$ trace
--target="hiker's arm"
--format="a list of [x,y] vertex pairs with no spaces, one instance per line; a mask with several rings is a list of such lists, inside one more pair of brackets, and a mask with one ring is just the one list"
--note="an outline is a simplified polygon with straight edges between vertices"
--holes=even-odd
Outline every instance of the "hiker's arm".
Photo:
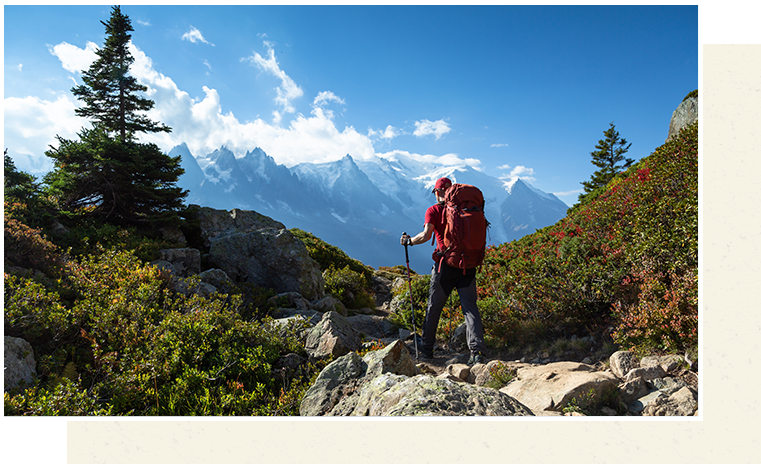
[[[434,228],[432,223],[426,223],[422,232],[411,238],[410,244],[415,245],[424,243],[431,239],[432,233],[433,235]],[[407,235],[403,235],[400,240],[400,244],[404,245]]]

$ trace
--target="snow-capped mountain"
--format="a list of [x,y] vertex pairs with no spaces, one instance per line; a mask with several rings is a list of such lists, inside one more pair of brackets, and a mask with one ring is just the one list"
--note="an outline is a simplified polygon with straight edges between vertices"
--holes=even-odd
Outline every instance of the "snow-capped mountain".
[[[400,233],[418,234],[422,229],[425,209],[436,201],[431,191],[436,179],[445,175],[455,182],[476,185],[483,191],[486,202],[485,214],[491,225],[488,236],[491,243],[497,244],[516,239],[556,222],[566,215],[567,206],[555,196],[541,191],[520,180],[508,183],[465,165],[438,165],[401,153],[385,158],[377,157],[367,160],[355,160],[349,155],[333,163],[303,163],[289,168],[278,164],[259,147],[240,156],[223,147],[209,154],[193,156],[184,143],[170,151],[171,156],[181,156],[185,172],[177,184],[188,191],[187,203],[229,210],[235,208],[254,210],[278,220],[287,226],[303,229],[342,249],[351,256],[373,267],[404,264],[404,250],[399,244]],[[432,246],[417,246],[409,249],[411,266],[418,272],[427,272],[431,265]]]

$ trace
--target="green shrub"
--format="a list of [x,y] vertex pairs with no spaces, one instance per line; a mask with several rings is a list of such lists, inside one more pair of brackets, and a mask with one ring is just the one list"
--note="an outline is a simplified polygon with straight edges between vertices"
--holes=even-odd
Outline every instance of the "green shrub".
[[[55,337],[66,340],[67,346],[59,345],[40,352],[42,378],[38,388],[5,398],[11,414],[71,414],[105,412],[116,415],[217,415],[296,414],[292,399],[303,393],[305,380],[313,373],[308,369],[286,384],[278,380],[271,367],[279,357],[289,352],[304,354],[297,327],[279,328],[271,319],[247,320],[242,315],[243,299],[241,295],[216,294],[210,297],[174,293],[170,278],[159,269],[143,264],[133,253],[111,250],[68,263],[66,283],[72,287],[73,297],[65,302],[55,292],[27,279],[11,277],[6,280],[6,328],[25,338]],[[72,404],[93,397],[101,410],[87,405],[75,410]],[[62,379],[75,379],[75,384],[66,384]]]
[[332,266],[323,272],[323,276],[325,281],[325,288],[327,292],[333,295],[341,301],[347,308],[356,309],[368,307],[375,308],[375,302],[368,289],[368,283],[365,275],[354,271],[348,265],[341,269],[338,269]]
[[343,251],[339,248],[327,243],[310,233],[296,228],[289,229],[292,234],[304,243],[310,256],[317,262],[320,267],[321,271],[325,271],[332,267],[336,269],[343,269],[347,267],[352,271],[363,275],[365,279],[369,282],[373,273],[372,269],[358,261],[350,257]]
[[550,334],[564,335],[592,331],[614,324],[616,341],[626,348],[643,348],[677,351],[697,343],[697,328],[698,158],[698,128],[696,123],[680,131],[679,136],[663,145],[618,176],[586,202],[576,207],[561,221],[515,241],[487,249],[487,256],[479,274],[479,301],[487,337],[498,343],[514,343],[528,324],[537,328],[540,324]]

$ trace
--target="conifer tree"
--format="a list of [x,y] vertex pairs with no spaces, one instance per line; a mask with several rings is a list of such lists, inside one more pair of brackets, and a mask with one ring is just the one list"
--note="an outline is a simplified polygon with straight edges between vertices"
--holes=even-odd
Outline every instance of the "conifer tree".
[[[611,121],[609,129],[604,132],[605,139],[600,139],[595,147],[597,149],[590,153],[592,157],[592,164],[601,168],[593,173],[590,180],[582,182],[584,189],[584,193],[578,198],[581,200],[589,194],[599,188],[608,184],[618,172],[631,166],[634,160],[623,156],[631,146],[624,138],[620,138],[619,132],[615,129],[615,125]],[[618,164],[623,162],[623,166]]]
[[76,110],[76,114],[92,119],[92,128],[83,128],[79,135],[80,140],[68,140],[58,137],[58,147],[51,147],[45,154],[55,160],[55,169],[45,177],[48,190],[58,201],[61,208],[71,214],[95,217],[103,221],[125,225],[151,224],[175,218],[187,193],[175,185],[183,171],[180,165],[180,157],[171,157],[165,154],[154,143],[137,143],[136,134],[148,132],[170,132],[171,128],[144,115],[155,103],[141,94],[148,88],[140,84],[128,71],[134,60],[129,50],[132,27],[128,16],[122,14],[120,7],[114,6],[109,22],[101,22],[105,27],[107,36],[104,46],[97,51],[97,59],[82,76],[83,84],[72,88],[72,92],[85,104]]
[[94,123],[110,134],[115,133],[123,142],[133,137],[136,132],[170,132],[171,128],[151,120],[146,116],[137,112],[151,110],[155,102],[139,94],[146,91],[147,87],[138,83],[136,79],[128,74],[130,66],[135,62],[128,48],[131,40],[130,32],[134,31],[128,16],[122,14],[119,6],[114,6],[109,22],[100,22],[105,26],[107,36],[104,46],[96,51],[98,58],[82,75],[83,84],[70,89],[86,105],[74,111],[77,115],[92,119]]

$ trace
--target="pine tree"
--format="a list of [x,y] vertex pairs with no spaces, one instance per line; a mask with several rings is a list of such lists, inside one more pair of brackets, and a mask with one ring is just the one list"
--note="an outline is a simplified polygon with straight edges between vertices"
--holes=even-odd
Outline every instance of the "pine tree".
[[58,147],[52,147],[44,154],[55,160],[55,169],[44,178],[48,190],[58,201],[61,208],[70,214],[95,217],[103,221],[125,225],[151,224],[175,218],[187,193],[175,185],[183,171],[180,165],[180,157],[171,157],[165,154],[154,144],[137,143],[136,133],[170,131],[169,127],[140,113],[152,108],[155,102],[139,94],[148,89],[127,73],[134,59],[128,49],[132,28],[129,18],[115,5],[109,22],[101,22],[106,28],[107,36],[104,47],[97,51],[98,58],[83,75],[83,84],[72,88],[73,92],[85,105],[75,110],[76,114],[92,119],[93,128],[83,128],[79,135],[80,140],[68,140],[58,137]]
[[91,119],[110,134],[115,133],[124,141],[132,138],[136,132],[170,132],[171,128],[151,120],[147,116],[136,112],[150,110],[155,105],[153,101],[139,94],[146,91],[147,87],[138,83],[136,79],[128,74],[130,66],[135,62],[128,48],[131,40],[130,32],[134,31],[128,16],[122,14],[119,6],[114,6],[109,22],[100,22],[105,26],[107,37],[104,47],[96,51],[98,58],[82,76],[82,84],[71,89],[73,94],[86,104],[74,111],[77,115]]
[[[594,172],[589,181],[581,182],[584,187],[584,193],[578,198],[581,200],[589,194],[599,188],[608,184],[619,171],[627,169],[635,160],[622,156],[627,152],[631,145],[624,138],[620,138],[619,132],[615,129],[615,125],[611,121],[609,129],[604,132],[605,138],[599,140],[596,146],[596,151],[590,152],[592,159],[591,163],[601,169]],[[622,161],[624,165],[619,165]]]

